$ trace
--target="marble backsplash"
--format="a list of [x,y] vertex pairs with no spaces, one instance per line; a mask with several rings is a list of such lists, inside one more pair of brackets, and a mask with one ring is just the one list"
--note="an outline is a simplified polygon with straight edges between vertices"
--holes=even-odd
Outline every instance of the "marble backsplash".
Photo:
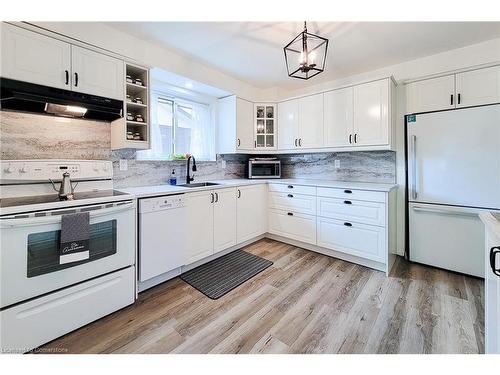
[[[0,111],[0,159],[73,159],[112,160],[113,164],[115,188],[125,187],[166,184],[173,168],[176,170],[178,183],[184,183],[186,174],[186,161],[150,161],[136,160],[136,151],[130,149],[115,151],[110,151],[110,123],[4,111]],[[303,178],[384,183],[394,183],[396,179],[395,153],[390,151],[382,151],[358,152],[285,154],[278,157],[282,160],[282,178]],[[194,173],[196,181],[245,177],[245,168],[249,155],[217,155],[217,161],[197,161],[198,170]],[[128,167],[127,171],[119,171],[119,159],[127,159]],[[335,160],[339,160],[340,167],[335,169]],[[224,160],[227,168],[221,168]]]

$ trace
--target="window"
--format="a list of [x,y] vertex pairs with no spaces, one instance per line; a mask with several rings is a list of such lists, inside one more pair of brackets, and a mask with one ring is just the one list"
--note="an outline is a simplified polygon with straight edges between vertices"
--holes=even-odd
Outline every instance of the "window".
[[173,155],[190,153],[194,155],[197,160],[215,160],[214,143],[214,135],[213,126],[211,118],[211,109],[209,105],[183,99],[179,99],[164,93],[156,92],[152,94],[151,116],[152,120],[151,127],[151,150],[137,151],[137,158],[144,160],[166,160],[171,159]]

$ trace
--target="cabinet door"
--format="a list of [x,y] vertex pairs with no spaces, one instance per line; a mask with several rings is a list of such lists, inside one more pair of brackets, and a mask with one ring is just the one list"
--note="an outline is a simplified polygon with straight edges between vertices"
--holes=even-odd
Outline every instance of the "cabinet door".
[[239,98],[236,98],[236,117],[237,149],[248,150],[254,150],[254,137],[253,114],[253,103]]
[[293,149],[297,147],[299,127],[299,109],[298,100],[293,100],[287,101],[278,104],[278,125],[279,129],[278,136],[278,147],[283,150],[288,149]]
[[214,203],[214,253],[228,248],[236,244],[236,188],[228,188],[214,191],[215,198]]
[[[500,354],[500,277],[493,273],[490,261],[490,256],[492,249],[494,252],[496,247],[500,246],[500,237],[496,236],[491,230],[486,230],[486,244],[484,262],[485,260],[485,346],[485,350],[486,354]],[[498,255],[496,255],[494,267],[500,267],[500,260]]]
[[240,243],[249,240],[265,233],[267,229],[267,188],[265,184],[259,184],[261,185],[249,186],[242,186],[237,189],[237,242]]
[[4,52],[1,56],[1,77],[64,89],[70,90],[70,61],[71,55],[70,48],[70,44],[33,32],[17,27],[6,24],[2,24],[2,49]]
[[389,81],[386,79],[356,86],[353,88],[354,102],[354,146],[389,145],[389,117],[388,113],[389,109]]
[[346,222],[340,220],[318,217],[317,219],[318,241],[317,245],[327,248],[360,257],[384,263],[387,251],[386,228],[376,226]]
[[498,103],[500,102],[500,65],[488,68],[482,69],[456,74],[456,81],[457,107],[464,107]]
[[325,147],[348,146],[353,143],[353,90],[352,86],[347,88],[324,93],[324,115]]
[[269,231],[270,233],[311,244],[316,244],[316,216],[273,209],[269,209]]
[[407,92],[407,112],[408,114],[443,110],[455,108],[455,75],[449,75],[442,77],[436,78],[410,83],[406,86]]
[[72,90],[79,92],[120,100],[124,100],[124,61],[86,49],[75,46],[72,46]]
[[212,192],[208,191],[187,194],[187,229],[188,234],[186,238],[187,243],[186,258],[185,264],[189,264],[213,254],[214,213],[214,203],[213,205],[214,196]]
[[317,94],[299,99],[299,148],[318,148],[323,147],[323,114],[323,94]]

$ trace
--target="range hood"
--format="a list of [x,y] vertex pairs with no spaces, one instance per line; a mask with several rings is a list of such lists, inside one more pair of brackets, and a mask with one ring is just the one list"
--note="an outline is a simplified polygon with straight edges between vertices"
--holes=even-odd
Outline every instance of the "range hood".
[[123,117],[123,101],[92,95],[19,81],[1,77],[0,80],[0,109],[11,110],[34,113],[107,121],[112,121],[117,119]]

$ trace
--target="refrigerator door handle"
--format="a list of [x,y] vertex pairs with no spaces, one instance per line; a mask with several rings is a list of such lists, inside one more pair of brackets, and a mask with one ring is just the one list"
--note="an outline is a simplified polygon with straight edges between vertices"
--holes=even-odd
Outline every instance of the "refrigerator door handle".
[[412,135],[411,138],[412,161],[412,183],[411,190],[412,199],[416,200],[418,195],[417,188],[417,149],[416,151],[417,143],[417,139],[416,135]]
[[478,213],[466,211],[449,210],[433,208],[424,208],[419,206],[415,206],[413,207],[412,207],[414,211],[419,212],[425,212],[442,214],[456,216],[466,216],[477,217]]

